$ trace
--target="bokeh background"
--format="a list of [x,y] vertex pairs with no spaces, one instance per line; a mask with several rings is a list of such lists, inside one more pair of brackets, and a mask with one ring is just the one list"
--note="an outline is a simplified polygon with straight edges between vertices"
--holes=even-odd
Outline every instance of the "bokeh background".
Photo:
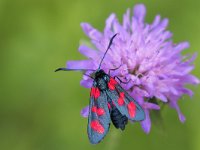
[[[129,124],[124,132],[117,130],[112,127],[109,133],[103,141],[97,145],[91,145],[88,140],[86,132],[87,119],[80,117],[80,109],[89,103],[89,90],[80,86],[81,73],[75,72],[52,72],[59,67],[64,67],[67,60],[76,60],[85,58],[77,52],[80,40],[89,40],[84,34],[80,27],[80,22],[89,22],[95,27],[102,31],[105,21],[111,12],[115,12],[120,20],[127,8],[131,8],[137,3],[144,3],[147,8],[147,14],[146,21],[151,22],[156,14],[161,14],[162,17],[166,17],[170,19],[169,29],[174,33],[173,39],[175,43],[187,40],[191,43],[191,48],[182,53],[192,54],[194,52],[200,52],[200,1],[196,0],[140,0],[65,0],[0,0],[0,104],[0,150],[77,150],[81,149],[112,150],[130,149],[139,150],[200,150],[200,93],[199,95],[200,86],[191,87],[195,94],[192,99],[185,95],[179,103],[183,112],[188,120],[183,124],[179,121],[175,110],[167,108],[162,112],[164,126],[157,125],[153,125],[150,134],[146,135],[142,130],[139,124]],[[196,76],[200,77],[200,54],[195,61],[196,68],[193,72]]]

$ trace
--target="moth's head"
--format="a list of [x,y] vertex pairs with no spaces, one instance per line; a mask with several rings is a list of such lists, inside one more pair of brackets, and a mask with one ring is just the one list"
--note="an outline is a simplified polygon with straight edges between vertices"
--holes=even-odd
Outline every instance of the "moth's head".
[[106,90],[108,87],[107,82],[108,84],[109,79],[109,75],[105,73],[102,69],[100,69],[96,71],[95,74],[94,84],[93,85],[98,87],[101,91],[104,90]]
[[101,69],[98,69],[95,73],[95,78],[102,77],[107,74]]
[[108,77],[110,76],[103,71],[105,70],[99,69],[101,70],[97,70],[95,73],[95,79],[96,81],[103,80],[104,82],[108,82],[110,77]]

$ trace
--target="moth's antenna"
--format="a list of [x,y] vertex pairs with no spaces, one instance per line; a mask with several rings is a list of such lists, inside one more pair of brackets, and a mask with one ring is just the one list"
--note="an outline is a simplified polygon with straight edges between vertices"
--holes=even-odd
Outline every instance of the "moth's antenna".
[[106,55],[106,54],[110,48],[112,44],[113,40],[116,36],[118,33],[116,33],[110,40],[110,41],[105,53],[104,52],[103,58],[102,58],[100,63],[98,69],[99,70],[104,59]]
[[[60,71],[94,71],[96,70],[90,69],[71,69],[63,68],[59,68],[55,70],[55,72]],[[84,73],[84,75],[89,77],[93,79],[95,79],[93,77],[89,75]]]
[[55,72],[60,71],[94,71],[96,70],[90,69],[71,69],[63,68],[59,68],[55,70]]
[[[105,54],[104,52],[103,58],[102,58],[100,63],[98,69],[99,70],[104,59],[106,55],[112,44],[113,40],[116,36],[118,33],[114,34],[116,35],[113,35],[109,42],[109,44],[107,48]],[[63,68],[59,68],[55,70],[55,72],[60,71],[94,71],[96,70],[90,69],[71,69]]]

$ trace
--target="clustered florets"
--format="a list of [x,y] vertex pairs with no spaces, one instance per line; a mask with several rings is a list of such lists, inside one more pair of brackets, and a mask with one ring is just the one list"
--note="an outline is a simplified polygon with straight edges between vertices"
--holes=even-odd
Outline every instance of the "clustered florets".
[[[183,42],[178,44],[174,44],[171,38],[172,37],[172,33],[166,29],[168,23],[168,19],[162,19],[159,15],[155,17],[153,23],[149,24],[144,22],[146,11],[144,4],[139,4],[134,7],[132,16],[129,8],[123,17],[123,23],[120,24],[115,14],[111,14],[106,21],[106,23],[103,33],[94,28],[89,23],[82,23],[81,25],[85,33],[90,39],[95,48],[92,48],[82,44],[79,48],[79,51],[88,58],[87,60],[75,61],[67,61],[67,68],[72,69],[80,68],[85,69],[97,69],[101,59],[108,45],[110,39],[115,33],[119,33],[115,39],[102,64],[101,68],[107,73],[109,69],[121,66],[120,68],[112,72],[111,76],[118,76],[123,81],[130,80],[128,84],[122,84],[122,87],[126,89],[131,96],[143,107],[146,115],[146,119],[140,123],[146,133],[149,133],[151,126],[150,115],[149,117],[150,110],[159,110],[160,108],[158,104],[152,101],[152,99],[162,102],[176,109],[178,113],[180,121],[184,123],[185,118],[181,112],[177,103],[183,94],[186,94],[192,96],[193,92],[185,87],[186,84],[199,84],[200,82],[196,77],[189,73],[195,68],[192,64],[195,58],[195,54],[191,57],[181,55],[181,52],[189,47],[189,42]],[[91,88],[93,80],[87,76],[83,76],[83,80],[81,81],[81,85],[87,88]],[[82,116],[87,116],[88,112],[88,106],[82,110]],[[89,70],[85,73],[90,74]]]

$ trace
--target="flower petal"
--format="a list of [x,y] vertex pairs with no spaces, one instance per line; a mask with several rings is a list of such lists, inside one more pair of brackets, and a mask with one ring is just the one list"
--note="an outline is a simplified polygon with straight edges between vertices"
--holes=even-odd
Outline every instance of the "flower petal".
[[144,107],[147,109],[149,109],[160,110],[160,106],[152,103],[145,102],[144,106],[145,105]]
[[160,15],[157,15],[154,20],[151,26],[151,29],[156,28],[154,27],[158,27],[157,26],[160,22],[161,18]]
[[167,98],[166,97],[166,96],[161,93],[157,93],[159,92],[155,93],[155,97],[163,101],[164,102],[168,102]]
[[200,80],[196,77],[190,74],[187,75],[182,77],[181,80],[185,82],[183,83],[192,84],[199,84],[200,82]]
[[136,6],[135,4],[134,11],[134,16],[137,20],[139,22],[143,22],[146,14],[146,9],[144,5],[142,4],[137,4]]
[[197,57],[197,53],[194,53],[191,58],[187,60],[188,65],[189,64],[193,62],[196,58]]
[[94,40],[98,40],[102,38],[102,33],[98,31],[98,30],[94,28],[88,23],[81,23],[81,26],[86,35],[90,38]]
[[148,134],[150,132],[151,126],[151,122],[149,114],[149,111],[147,110],[145,110],[145,116],[146,116],[144,121],[141,121],[141,125],[144,131],[144,132]]
[[82,45],[80,46],[79,47],[79,52],[89,58],[93,58],[94,59],[99,56],[99,52],[96,50],[94,50],[88,47],[89,46]]
[[182,42],[178,44],[177,44],[174,49],[175,51],[175,53],[179,53],[183,50],[189,48],[190,46],[189,42]]
[[106,25],[104,31],[105,36],[108,36],[110,34],[106,32],[111,32],[112,28],[113,21],[116,19],[116,15],[113,13],[107,18],[106,23]]
[[85,118],[87,118],[89,114],[89,106],[84,107],[81,111],[81,115]]
[[131,23],[130,22],[130,9],[127,9],[127,11],[125,15],[124,13],[123,20],[123,28],[128,31],[129,31]]
[[179,107],[177,103],[177,101],[171,101],[170,104],[171,107],[176,109],[177,113],[178,113],[179,119],[182,123],[184,123],[186,119],[185,117],[181,112]]
[[70,69],[94,69],[94,61],[90,60],[81,60],[79,61],[67,61],[67,68]]
[[93,83],[93,81],[91,80],[83,80],[85,79],[81,80],[80,85],[86,88],[91,88]]
[[193,95],[193,91],[189,89],[185,88],[180,88],[182,89],[178,89],[184,94],[186,94],[190,96],[191,98]]

